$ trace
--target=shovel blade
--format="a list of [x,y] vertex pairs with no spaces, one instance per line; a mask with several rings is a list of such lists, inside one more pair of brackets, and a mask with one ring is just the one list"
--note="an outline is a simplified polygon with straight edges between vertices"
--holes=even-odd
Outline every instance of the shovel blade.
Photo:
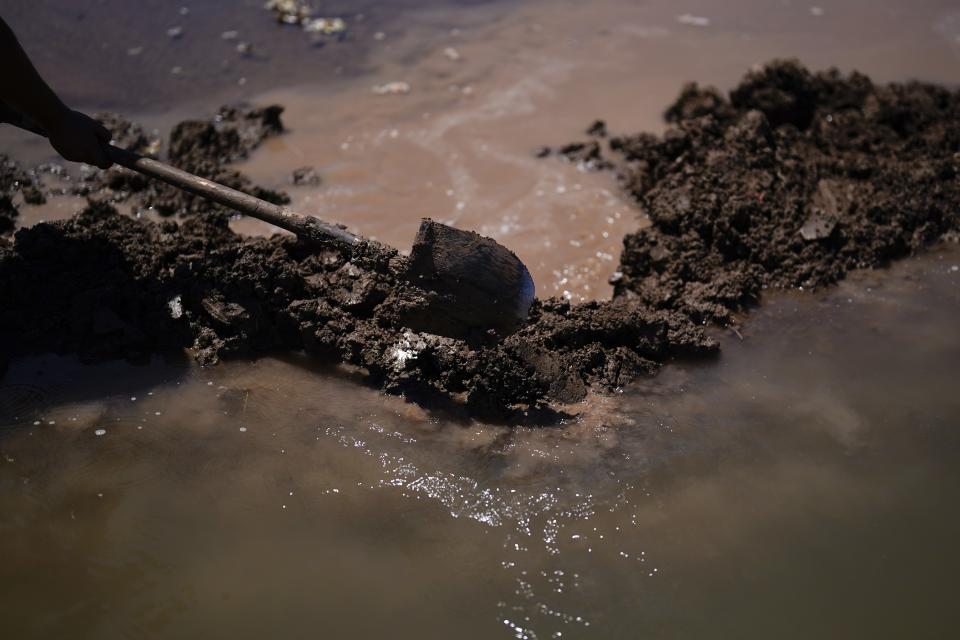
[[423,218],[411,252],[410,267],[411,281],[439,295],[416,329],[458,338],[469,338],[494,331],[500,338],[516,331],[526,318],[535,296],[534,282],[527,269],[514,253],[491,239],[470,231],[461,230]]

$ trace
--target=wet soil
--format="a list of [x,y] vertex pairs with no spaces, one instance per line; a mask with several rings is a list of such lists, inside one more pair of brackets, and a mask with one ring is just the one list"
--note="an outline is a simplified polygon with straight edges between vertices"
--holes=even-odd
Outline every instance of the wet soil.
[[0,154],[0,242],[3,242],[3,238],[14,231],[19,214],[14,198],[19,193],[24,200],[39,202],[43,197],[42,193],[34,186],[31,179],[16,162],[4,154]]
[[[375,386],[433,406],[447,404],[489,418],[512,411],[581,400],[589,388],[614,389],[649,374],[674,357],[713,354],[719,346],[704,330],[705,322],[732,322],[734,312],[757,300],[764,287],[816,287],[834,282],[850,269],[882,265],[957,232],[960,93],[922,84],[875,86],[864,75],[813,74],[795,63],[778,62],[751,73],[729,95],[688,85],[666,116],[675,125],[659,138],[648,134],[607,138],[603,125],[591,126],[592,141],[562,150],[596,169],[614,167],[654,224],[626,237],[612,301],[572,305],[556,298],[536,302],[526,324],[510,337],[464,341],[409,329],[431,302],[429,294],[407,283],[408,258],[376,243],[363,243],[351,251],[332,246],[310,246],[287,236],[254,239],[233,234],[226,215],[195,199],[115,169],[82,181],[92,204],[74,219],[19,230],[13,243],[0,246],[0,298],[8,302],[0,312],[0,353],[14,356],[40,352],[77,353],[89,359],[135,358],[159,351],[190,347],[201,363],[295,349],[364,369]],[[195,172],[267,196],[225,165],[282,129],[278,107],[259,110],[222,110],[211,120],[180,123],[173,131],[165,153],[172,162]],[[124,201],[180,218],[157,223],[116,214],[109,202]],[[111,122],[119,138],[140,151],[159,152],[135,125]]]
[[960,222],[960,91],[919,83],[877,85],[862,74],[842,75],[835,70],[813,73],[794,61],[778,61],[751,72],[726,96],[715,89],[688,84],[664,115],[673,126],[661,136],[638,134],[569,145],[559,150],[566,156],[599,169],[616,167],[623,184],[651,219],[653,225],[626,236],[618,272],[612,280],[617,297],[637,298],[650,307],[679,311],[696,322],[733,322],[735,312],[758,301],[764,288],[815,288],[834,283],[853,269],[879,267],[947,237],[955,239]]
[[[244,159],[264,140],[284,132],[281,120],[282,106],[273,105],[263,108],[223,106],[210,119],[182,121],[172,129],[165,150],[166,161],[186,171],[248,193],[276,204],[287,204],[290,200],[286,194],[257,186],[241,173],[227,167],[229,163]],[[108,171],[89,174],[74,191],[76,195],[106,195],[109,202],[130,202],[137,211],[152,210],[163,216],[200,214],[224,210],[219,206],[170,186],[115,166]],[[112,131],[115,145],[146,155],[157,156],[163,146],[159,140],[151,139],[140,126],[111,113],[97,115]]]
[[671,355],[712,351],[716,345],[700,329],[678,314],[647,309],[629,300],[573,306],[555,299],[537,303],[526,325],[505,340],[484,346],[407,329],[428,300],[404,279],[407,258],[374,243],[364,243],[350,252],[334,247],[318,248],[284,236],[254,239],[237,236],[227,227],[228,217],[217,213],[158,224],[120,215],[108,205],[93,204],[73,219],[18,231],[14,245],[0,251],[0,295],[9,302],[0,313],[3,351],[15,355],[37,352],[77,353],[86,358],[140,357],[159,350],[191,347],[201,362],[212,363],[221,358],[303,349],[318,356],[365,368],[373,382],[388,391],[436,400],[436,393],[465,402],[473,414],[494,415],[513,405],[536,405],[544,400],[577,401],[585,395],[588,383],[617,387],[639,374],[650,374]]

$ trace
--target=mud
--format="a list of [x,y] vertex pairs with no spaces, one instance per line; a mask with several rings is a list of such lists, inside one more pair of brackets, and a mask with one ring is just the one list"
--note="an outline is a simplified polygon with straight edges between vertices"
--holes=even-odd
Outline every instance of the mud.
[[[113,113],[100,113],[95,116],[111,130],[114,145],[145,155],[162,159],[186,171],[252,194],[276,204],[287,204],[290,198],[284,193],[260,187],[240,172],[230,168],[228,164],[244,159],[265,139],[285,131],[281,120],[282,106],[272,105],[264,108],[252,108],[244,106],[223,106],[209,119],[183,121],[173,128],[165,144],[156,136],[145,131],[141,126]],[[115,204],[128,203],[133,211],[154,211],[162,216],[203,214],[224,209],[203,199],[116,166],[105,172],[93,171],[83,173],[71,191],[74,195],[89,196]]]
[[603,149],[597,140],[560,151],[578,163],[586,160],[601,168],[616,165],[623,184],[650,218],[653,225],[625,237],[618,273],[614,276],[615,296],[635,298],[654,308],[676,310],[697,322],[733,322],[735,312],[757,302],[766,287],[811,289],[834,283],[853,269],[880,267],[943,239],[956,238],[960,223],[960,92],[917,82],[879,86],[861,74],[842,75],[835,70],[813,73],[794,61],[778,61],[751,72],[725,97],[717,89],[687,85],[664,116],[673,126],[659,137],[648,134],[613,137]]
[[19,212],[14,200],[18,193],[23,199],[36,201],[44,196],[34,187],[31,179],[16,162],[5,155],[0,153],[0,242],[16,228],[16,222]]
[[[816,287],[835,282],[851,269],[881,265],[958,232],[959,93],[923,84],[875,86],[865,76],[810,72],[795,63],[778,62],[752,73],[726,98],[716,90],[687,86],[665,116],[675,125],[663,135],[609,136],[602,121],[589,128],[590,141],[566,146],[559,152],[591,169],[615,168],[653,224],[625,238],[613,300],[573,306],[557,298],[535,302],[525,325],[507,338],[458,340],[408,329],[436,300],[408,283],[409,259],[377,243],[363,243],[351,251],[332,246],[308,246],[291,237],[251,238],[235,235],[227,226],[228,214],[158,185],[147,184],[119,169],[89,178],[91,205],[74,219],[19,230],[14,241],[0,247],[0,354],[75,353],[87,359],[132,358],[189,348],[201,362],[303,349],[323,361],[356,366],[372,385],[419,402],[487,418],[527,416],[536,422],[552,404],[582,400],[590,387],[611,390],[654,372],[670,359],[715,353],[719,346],[703,329],[707,322],[728,323],[766,287]],[[278,107],[257,111],[223,111],[214,120],[180,123],[172,133],[166,156],[174,163],[211,178],[252,189],[248,180],[225,167],[267,137],[282,132]],[[120,215],[108,203],[129,200],[179,218],[157,223]],[[118,138],[148,153],[153,142],[132,124],[112,122]]]
[[14,245],[0,250],[0,296],[8,302],[0,313],[1,350],[15,356],[33,352],[76,353],[87,359],[138,358],[157,351],[191,348],[201,362],[302,349],[323,359],[362,367],[371,382],[387,391],[436,402],[445,398],[477,415],[495,417],[511,407],[534,408],[548,400],[571,402],[582,399],[591,383],[611,388],[652,372],[671,356],[711,352],[717,347],[700,329],[676,313],[649,310],[629,300],[573,306],[553,299],[537,304],[524,328],[500,343],[481,345],[408,330],[406,320],[424,305],[423,293],[404,282],[407,259],[376,244],[362,244],[349,255],[334,247],[319,249],[285,237],[253,239],[234,235],[222,213],[157,224],[120,215],[108,205],[93,204],[75,218],[18,231]]

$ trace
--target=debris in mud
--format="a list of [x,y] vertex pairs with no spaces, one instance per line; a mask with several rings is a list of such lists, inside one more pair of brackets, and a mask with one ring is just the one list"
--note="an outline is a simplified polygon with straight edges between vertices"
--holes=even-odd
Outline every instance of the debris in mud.
[[400,95],[409,93],[411,91],[411,87],[407,82],[399,81],[395,81],[373,86],[372,91],[378,95]]
[[596,119],[586,131],[587,136],[603,138],[607,137],[608,133],[605,121]]
[[591,171],[612,169],[615,166],[603,156],[600,144],[596,140],[583,143],[571,143],[563,146],[557,152],[558,154],[584,171]]
[[314,168],[309,166],[306,166],[295,169],[292,174],[291,179],[292,184],[296,186],[318,186],[321,182],[321,178]]
[[346,22],[340,18],[319,18],[310,20],[304,23],[304,28],[305,32],[326,35],[333,35],[340,34],[346,31]]
[[347,23],[341,17],[329,17],[313,18],[313,9],[308,3],[297,0],[271,0],[265,5],[266,9],[273,11],[276,21],[281,24],[298,26],[314,40],[315,44],[321,45],[324,38],[336,37],[341,38],[347,33]]
[[[636,298],[653,308],[678,310],[696,322],[730,322],[733,313],[758,300],[765,287],[812,288],[834,283],[852,269],[881,266],[960,230],[960,92],[922,83],[876,85],[858,72],[845,77],[835,70],[813,73],[794,61],[778,61],[753,71],[726,97],[716,90],[688,84],[664,117],[675,125],[659,137],[648,134],[614,137],[602,156],[616,161],[623,184],[649,216],[652,226],[626,236],[615,285],[615,296]],[[590,142],[576,149],[596,158]]]
[[298,25],[309,19],[312,13],[312,8],[309,3],[298,0],[269,0],[265,6],[266,10],[272,10],[278,23],[293,25]]

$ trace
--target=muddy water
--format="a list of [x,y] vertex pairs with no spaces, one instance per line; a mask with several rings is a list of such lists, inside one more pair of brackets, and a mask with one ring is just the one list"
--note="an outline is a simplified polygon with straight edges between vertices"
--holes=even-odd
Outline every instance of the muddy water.
[[[865,71],[881,82],[921,76],[945,83],[960,83],[960,14],[935,3],[908,10],[891,7],[865,14],[844,2],[813,15],[808,5],[773,8],[754,2],[735,2],[720,12],[709,4],[688,11],[710,22],[707,26],[690,25],[672,3],[637,4],[614,0],[587,3],[492,5],[446,13],[434,10],[388,41],[375,73],[340,85],[333,91],[314,85],[270,92],[259,100],[284,104],[293,134],[272,140],[243,168],[260,181],[282,189],[295,167],[313,164],[326,181],[323,188],[292,191],[297,209],[343,223],[400,248],[409,248],[420,217],[427,216],[489,235],[513,248],[531,269],[541,295],[565,296],[576,301],[610,296],[607,280],[616,265],[623,235],[642,224],[609,175],[592,174],[560,160],[533,157],[539,146],[586,138],[584,131],[598,116],[605,119],[612,132],[662,131],[662,110],[675,98],[683,78],[729,87],[753,64],[778,56],[798,56],[813,69],[833,65]],[[409,94],[377,96],[371,89],[392,82],[408,83]],[[267,226],[247,220],[237,229],[267,233]]]
[[958,621],[953,599],[960,521],[955,506],[960,498],[960,403],[956,391],[960,345],[960,253],[953,247],[895,267],[891,272],[862,274],[824,295],[775,296],[747,325],[742,340],[728,335],[724,356],[713,365],[669,368],[658,378],[616,397],[594,398],[563,426],[534,430],[452,423],[361,387],[344,371],[319,371],[299,358],[231,364],[204,370],[180,363],[84,365],[49,357],[14,364],[3,390],[5,431],[0,442],[1,609],[9,637],[573,637],[948,637]]
[[[186,361],[87,365],[51,356],[13,363],[0,384],[0,616],[10,637],[525,637],[529,638],[730,637],[951,637],[954,628],[958,481],[959,252],[948,247],[885,272],[861,274],[828,293],[772,296],[741,333],[723,335],[722,359],[707,366],[670,366],[654,381],[576,406],[568,423],[536,431],[453,421],[364,388],[348,370],[323,370],[297,357],[198,369]],[[413,12],[371,52],[366,71],[255,97],[285,103],[291,135],[272,141],[241,167],[264,185],[284,186],[293,168],[313,164],[325,180],[319,187],[289,187],[295,206],[406,249],[421,215],[478,229],[512,246],[532,268],[541,293],[604,298],[623,232],[641,224],[610,178],[530,153],[540,145],[574,140],[595,117],[605,117],[613,131],[660,130],[660,113],[686,79],[730,86],[750,64],[778,55],[797,55],[812,67],[860,68],[881,82],[915,77],[957,84],[960,18],[950,3],[836,3],[814,10],[804,3],[649,3],[603,0],[593,3],[487,3],[451,11],[439,7]],[[25,222],[68,215],[77,203],[53,198],[46,208],[25,208]],[[159,128],[197,113],[195,105],[139,118]],[[376,96],[371,87],[394,81],[410,83],[409,94]],[[5,148],[45,153],[24,138],[3,131]],[[250,220],[239,220],[242,231],[268,232]]]
[[[607,280],[617,264],[623,234],[644,223],[608,174],[594,174],[559,160],[533,157],[538,148],[585,138],[584,131],[598,116],[606,120],[612,132],[661,131],[661,114],[687,80],[728,88],[752,65],[775,57],[796,56],[813,69],[831,66],[864,71],[879,83],[917,78],[953,85],[960,82],[960,14],[952,2],[885,2],[865,10],[861,2],[838,2],[827,6],[738,0],[719,9],[711,3],[693,3],[681,10],[669,2],[635,3],[617,0],[588,3],[557,2],[423,3],[417,11],[363,5],[365,21],[351,20],[353,39],[320,49],[286,50],[304,37],[297,29],[281,31],[249,3],[216,14],[211,6],[195,7],[187,18],[209,31],[214,16],[224,24],[241,21],[279,57],[243,67],[256,84],[300,82],[295,87],[254,94],[245,86],[222,93],[220,84],[209,85],[206,102],[193,98],[161,111],[127,114],[162,132],[178,121],[212,110],[224,100],[242,98],[285,105],[289,134],[272,140],[240,167],[261,184],[290,191],[295,209],[335,221],[404,250],[409,249],[420,218],[426,216],[480,231],[512,247],[530,267],[541,295],[564,295],[576,301],[610,296]],[[78,199],[52,199],[48,205],[22,208],[23,224],[68,216],[82,204]],[[35,159],[50,151],[43,143],[7,130],[0,137],[20,157]],[[316,56],[340,56],[347,45],[364,62],[363,69],[331,75]],[[178,56],[220,56],[220,41],[188,40],[171,45]],[[305,165],[314,166],[324,181],[320,187],[291,187],[292,170]],[[270,234],[274,228],[247,218],[234,225],[238,231]],[[410,93],[378,95],[373,88],[405,82]],[[293,58],[313,74],[287,76]],[[124,14],[102,6],[97,15],[109,22]],[[184,89],[161,84],[175,96]]]

